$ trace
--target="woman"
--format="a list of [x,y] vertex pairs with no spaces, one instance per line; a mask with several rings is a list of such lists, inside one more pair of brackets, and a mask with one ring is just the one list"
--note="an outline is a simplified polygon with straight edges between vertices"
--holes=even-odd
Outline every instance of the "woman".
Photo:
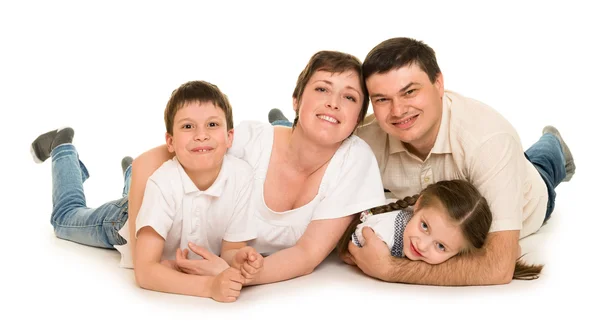
[[[255,180],[252,200],[259,237],[250,244],[259,252],[267,256],[264,261],[263,269],[249,284],[271,283],[310,274],[331,253],[356,212],[385,203],[382,184],[376,160],[371,150],[365,142],[352,134],[367,112],[368,102],[359,60],[351,55],[330,51],[315,53],[299,76],[293,95],[293,105],[296,115],[292,129],[254,121],[243,122],[235,128],[234,141],[229,153],[246,161],[253,167]],[[129,220],[135,221],[142,200],[147,179],[163,162],[172,157],[164,145],[143,154],[133,162],[132,180],[129,198]],[[130,230],[135,230],[135,225],[130,225]],[[136,236],[130,231],[130,237]]]

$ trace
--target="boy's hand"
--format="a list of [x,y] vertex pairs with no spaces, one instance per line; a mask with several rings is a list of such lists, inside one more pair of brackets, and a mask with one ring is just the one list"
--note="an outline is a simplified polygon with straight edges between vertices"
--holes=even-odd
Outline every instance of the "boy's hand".
[[221,302],[232,302],[236,301],[240,294],[241,289],[244,282],[244,278],[239,270],[230,267],[225,270],[213,278],[210,290],[212,299]]
[[258,253],[255,249],[249,246],[245,246],[247,247],[242,248],[236,253],[232,267],[240,268],[241,273],[245,280],[245,284],[250,284],[254,279],[259,272],[262,271],[264,259],[262,255]]
[[177,265],[177,264],[176,260],[162,260],[161,263],[163,265],[177,271],[182,272],[182,271]]
[[193,252],[205,259],[199,260],[192,260],[188,259],[189,251],[186,249],[182,250],[177,248],[176,257],[176,265],[182,272],[190,274],[215,276],[226,270],[229,266],[226,261],[202,247],[189,243],[188,245]]

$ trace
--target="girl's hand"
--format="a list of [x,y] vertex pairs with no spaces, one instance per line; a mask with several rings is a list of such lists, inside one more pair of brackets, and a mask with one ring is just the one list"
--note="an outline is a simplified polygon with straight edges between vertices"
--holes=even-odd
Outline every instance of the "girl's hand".
[[204,258],[201,260],[192,260],[188,259],[189,249],[180,250],[182,249],[177,249],[176,258],[176,265],[179,269],[181,271],[188,274],[201,275],[216,276],[221,273],[229,267],[226,261],[202,247],[189,243],[188,245],[191,251]]

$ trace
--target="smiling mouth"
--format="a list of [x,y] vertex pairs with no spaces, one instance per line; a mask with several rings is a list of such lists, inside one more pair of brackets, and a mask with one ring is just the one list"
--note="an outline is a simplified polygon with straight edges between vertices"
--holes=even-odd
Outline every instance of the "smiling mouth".
[[210,148],[206,148],[198,149],[200,148],[196,148],[191,150],[193,151],[191,152],[198,153],[208,153],[213,151],[215,149]]
[[325,121],[329,122],[333,124],[339,124],[340,122],[336,119],[330,116],[326,115],[317,115],[317,119],[318,118]]
[[422,254],[418,252],[418,251],[412,243],[411,241],[410,246],[411,250],[415,256],[422,257]]
[[412,126],[415,122],[419,115],[418,114],[413,116],[402,120],[397,122],[392,122],[391,124],[398,128],[402,129],[406,129]]

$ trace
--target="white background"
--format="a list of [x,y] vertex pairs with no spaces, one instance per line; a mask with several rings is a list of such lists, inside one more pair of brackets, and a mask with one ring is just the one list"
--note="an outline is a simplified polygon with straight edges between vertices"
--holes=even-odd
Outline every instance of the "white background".
[[[583,1],[466,3],[461,1],[404,1],[382,2],[366,0],[359,2],[302,1],[295,3],[251,1],[238,4],[218,1],[159,4],[124,2],[1,2],[0,7],[0,112],[2,116],[2,250],[3,264],[0,281],[3,335],[24,333],[96,334],[142,332],[185,335],[210,334],[355,333],[519,335],[554,331],[590,334],[592,322],[598,318],[597,203],[599,186],[594,164],[598,145],[597,100],[599,66],[597,10]],[[118,252],[93,248],[55,239],[49,220],[51,209],[50,164],[34,165],[29,154],[29,144],[38,134],[57,127],[70,126],[76,130],[75,143],[92,176],[85,184],[89,207],[120,197],[122,182],[120,160],[125,155],[136,156],[164,141],[163,110],[171,91],[187,80],[203,79],[217,84],[229,97],[234,109],[235,124],[248,119],[265,120],[270,107],[279,107],[292,119],[292,93],[297,76],[313,53],[325,49],[346,51],[363,60],[370,49],[385,39],[404,35],[424,41],[436,50],[447,88],[490,104],[514,124],[525,148],[536,140],[546,124],[556,125],[570,145],[579,170],[571,182],[558,187],[557,209],[548,226],[550,235],[530,238],[546,247],[537,256],[547,264],[543,278],[530,282],[514,282],[507,286],[457,288],[388,284],[373,280],[331,258],[314,273],[301,279],[245,289],[237,303],[227,305],[204,299],[152,292],[136,288],[131,271],[118,268]]]

